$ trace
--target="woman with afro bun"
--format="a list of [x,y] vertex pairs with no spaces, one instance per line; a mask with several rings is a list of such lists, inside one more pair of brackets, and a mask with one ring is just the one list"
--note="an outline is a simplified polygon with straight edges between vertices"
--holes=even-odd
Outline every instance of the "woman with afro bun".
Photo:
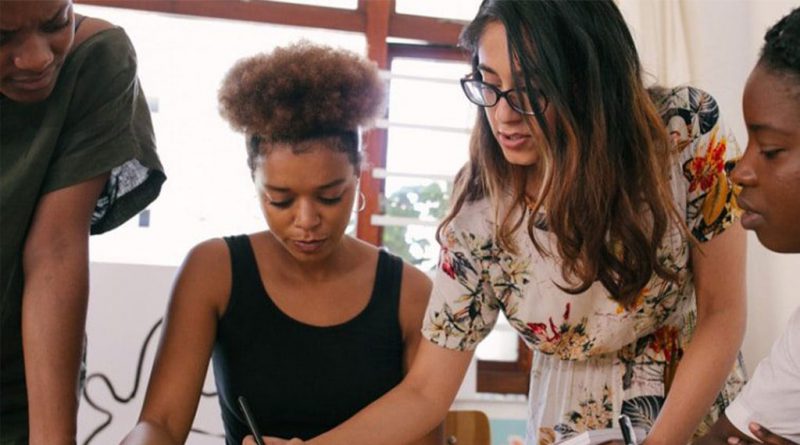
[[[748,78],[743,97],[743,110],[748,132],[748,145],[744,155],[732,173],[732,178],[742,189],[737,200],[743,211],[742,224],[746,229],[755,231],[761,243],[770,250],[787,253],[800,253],[800,137],[800,8],[796,8],[771,28],[765,35],[765,42],[758,62]],[[722,444],[757,444],[788,445],[800,443],[800,307],[791,317],[787,328],[764,360],[758,365],[752,378],[714,426],[711,433],[695,444],[701,445]]]
[[[227,445],[239,445],[250,432],[237,400],[246,397],[259,430],[272,437],[310,439],[336,426],[396,386],[406,373],[421,337],[420,326],[432,284],[425,274],[393,255],[345,234],[358,193],[358,178],[361,170],[360,131],[383,113],[384,88],[375,65],[353,53],[303,41],[239,61],[228,73],[219,92],[220,112],[246,139],[248,162],[268,229],[260,232],[204,241],[189,253],[177,277],[139,423],[123,442],[127,444],[178,444],[186,442],[197,407],[210,357],[213,363]],[[441,444],[439,429],[433,429],[419,444]]]

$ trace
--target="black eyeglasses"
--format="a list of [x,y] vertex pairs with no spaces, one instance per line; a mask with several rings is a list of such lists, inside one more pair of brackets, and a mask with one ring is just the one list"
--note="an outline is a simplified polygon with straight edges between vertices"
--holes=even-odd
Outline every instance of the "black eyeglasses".
[[[546,97],[537,89],[531,94],[522,89],[514,88],[504,91],[502,91],[494,85],[488,84],[478,79],[468,76],[460,80],[462,88],[465,94],[470,101],[475,104],[482,107],[492,107],[496,105],[501,98],[505,98],[512,109],[524,115],[534,116],[539,112],[544,113],[548,103]],[[535,101],[538,106],[538,109],[532,105]]]

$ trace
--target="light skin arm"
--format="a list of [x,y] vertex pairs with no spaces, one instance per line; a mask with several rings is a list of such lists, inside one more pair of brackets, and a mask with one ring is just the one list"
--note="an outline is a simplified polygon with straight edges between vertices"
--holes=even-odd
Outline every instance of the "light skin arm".
[[[404,365],[407,371],[404,379],[399,385],[346,422],[333,430],[305,443],[310,444],[346,444],[361,443],[407,445],[441,445],[444,441],[442,422],[459,388],[471,360],[472,352],[450,351],[435,345],[423,338],[420,331],[432,286],[430,279],[415,267],[405,264],[401,291],[400,322],[405,344]],[[305,442],[297,440],[287,441],[277,438],[264,437],[265,445],[300,444]],[[256,445],[251,435],[247,436],[242,445]]]
[[[282,444],[335,445],[369,444],[374,445],[402,445],[411,443],[440,424],[446,415],[459,388],[473,355],[473,351],[455,351],[440,347],[426,340],[421,340],[411,368],[401,383],[382,397],[336,428],[307,442],[296,440],[287,441],[269,438],[264,442],[268,445],[278,445]],[[243,445],[255,445],[253,438],[249,436],[243,441]]]
[[695,333],[682,358],[663,408],[645,443],[649,445],[687,444],[697,426],[711,406],[732,368],[743,338],[746,320],[745,271],[746,241],[745,232],[738,223],[734,225],[701,246],[692,250],[692,266],[696,291],[697,307],[697,323]]
[[109,175],[105,174],[79,184],[48,193],[41,198],[36,209],[23,251],[23,267],[25,283],[22,300],[22,341],[24,353],[26,385],[28,393],[29,439],[31,444],[76,444],[78,396],[77,387],[83,344],[88,297],[88,241],[91,218],[98,197]]
[[218,239],[201,243],[190,252],[176,278],[159,347],[150,378],[144,403],[138,424],[121,442],[125,445],[175,445],[184,443],[190,431],[200,397],[215,339],[218,319],[225,307],[230,290],[231,276],[229,253],[223,240]]

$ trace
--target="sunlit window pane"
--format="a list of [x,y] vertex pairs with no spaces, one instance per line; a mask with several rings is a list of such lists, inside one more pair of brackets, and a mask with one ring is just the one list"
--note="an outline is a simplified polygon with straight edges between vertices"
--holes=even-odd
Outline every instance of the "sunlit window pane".
[[168,177],[160,196],[149,208],[148,227],[140,227],[138,217],[106,235],[91,237],[91,261],[177,265],[192,246],[207,238],[257,231],[266,229],[247,166],[244,137],[233,131],[218,114],[217,91],[224,75],[236,60],[305,38],[312,41],[345,48],[364,54],[365,40],[362,34],[226,20],[179,16],[114,8],[91,7],[78,4],[74,7],[78,13],[102,18],[125,28],[137,51],[140,77],[144,91],[155,108],[151,106],[159,153]]
[[477,13],[481,0],[396,0],[396,12],[403,14],[418,15],[422,16],[452,19],[467,21],[472,20]]

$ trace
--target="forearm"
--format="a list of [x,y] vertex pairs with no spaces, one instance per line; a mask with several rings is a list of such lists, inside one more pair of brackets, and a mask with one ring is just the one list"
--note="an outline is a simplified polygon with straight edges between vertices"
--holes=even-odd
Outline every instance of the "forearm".
[[452,402],[452,397],[445,397],[441,400],[436,400],[426,396],[424,391],[401,384],[352,418],[333,430],[309,441],[308,445],[345,445],[360,444],[383,445],[405,445],[418,440],[442,422]]
[[120,445],[178,445],[181,443],[176,440],[168,433],[167,429],[155,423],[147,421],[140,421],[136,426],[123,440]]
[[723,414],[717,421],[707,435],[695,441],[692,445],[726,445],[729,437],[735,437],[743,439],[748,439],[747,435],[732,425],[727,416]]
[[36,263],[26,271],[26,284],[23,296],[22,329],[29,417],[30,439],[31,444],[75,444],[77,411],[79,398],[78,383],[83,344],[88,296],[88,265],[84,262],[77,261],[52,253],[53,258]]
[[720,310],[699,318],[695,333],[683,356],[664,406],[646,442],[649,445],[667,444],[671,445],[687,443],[716,398],[735,362],[744,332],[744,313],[736,308],[724,311]]

